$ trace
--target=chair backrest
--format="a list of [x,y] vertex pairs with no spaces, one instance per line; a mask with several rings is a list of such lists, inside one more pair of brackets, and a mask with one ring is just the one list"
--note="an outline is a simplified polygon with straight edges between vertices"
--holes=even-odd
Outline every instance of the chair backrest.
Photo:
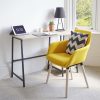
[[[83,30],[75,29],[75,32],[84,34],[88,34],[88,38],[86,44],[85,48],[86,46],[86,48],[82,50],[85,50],[85,52],[81,52],[81,54],[80,56],[80,52],[75,52],[74,55],[73,54],[70,62],[68,66],[70,66],[84,62],[86,58],[90,45],[91,41],[91,33],[92,32]],[[77,50],[76,49],[76,51],[77,51]]]
[[88,34],[88,37],[86,45],[89,45],[90,47],[92,33],[89,31],[83,30],[75,29],[75,33],[76,32],[84,34]]

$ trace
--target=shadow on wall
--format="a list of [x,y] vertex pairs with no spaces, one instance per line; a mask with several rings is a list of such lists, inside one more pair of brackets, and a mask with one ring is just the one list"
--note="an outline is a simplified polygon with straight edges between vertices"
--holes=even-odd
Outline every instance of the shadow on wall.
[[[8,56],[11,55],[11,38],[10,38],[9,34],[11,32],[11,28],[10,27],[0,30],[0,54],[2,55],[0,56],[1,63],[5,64],[5,65],[3,65],[3,66],[7,66],[7,69],[10,72],[10,67],[8,66],[8,63],[7,63],[8,61],[6,60],[11,59],[11,56]],[[2,65],[1,66],[2,66]]]
[[45,19],[46,19],[46,23],[45,21],[42,26],[44,30],[47,30],[48,28],[48,22],[49,24],[50,20],[54,20],[54,9],[50,9],[48,12],[48,13]]
[[46,17],[47,22],[49,20],[53,20],[54,18],[54,9],[50,9]]

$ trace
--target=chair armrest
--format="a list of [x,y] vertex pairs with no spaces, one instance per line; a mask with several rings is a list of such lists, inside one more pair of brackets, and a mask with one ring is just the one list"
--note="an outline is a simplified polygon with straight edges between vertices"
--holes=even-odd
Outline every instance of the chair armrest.
[[64,52],[62,53],[66,52],[66,49],[68,41],[66,40],[62,41],[56,42],[51,43],[48,50],[48,54],[53,53],[61,53]]
[[89,48],[90,45],[88,45],[84,47],[76,50],[71,56],[72,56],[70,61],[69,66],[73,65],[84,62],[86,58]]

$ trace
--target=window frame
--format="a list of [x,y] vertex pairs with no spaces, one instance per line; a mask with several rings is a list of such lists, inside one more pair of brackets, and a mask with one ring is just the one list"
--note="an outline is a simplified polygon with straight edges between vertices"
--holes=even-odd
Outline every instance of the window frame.
[[[71,29],[69,30],[75,29],[76,26],[77,28],[76,23],[76,0],[65,0],[64,4],[65,2],[64,7],[65,5],[65,10],[67,17],[65,18],[69,21],[65,21],[65,25],[67,29]],[[97,23],[97,0],[92,0],[93,3],[92,4],[93,8],[92,6],[92,28],[91,29],[95,30],[97,26],[96,27]],[[84,25],[83,28],[85,29]],[[66,11],[66,9],[67,9],[67,10]]]

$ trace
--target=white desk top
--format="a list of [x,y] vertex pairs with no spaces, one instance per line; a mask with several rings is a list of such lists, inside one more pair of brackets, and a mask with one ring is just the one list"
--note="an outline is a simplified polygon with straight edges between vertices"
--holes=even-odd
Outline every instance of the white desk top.
[[[38,32],[31,33],[28,35],[18,35],[20,36],[16,35],[13,35],[13,37],[14,37],[21,40],[33,39],[40,38],[45,38],[55,36],[59,36],[63,35],[68,36],[71,34],[70,31],[59,31],[61,32],[57,31],[53,31],[55,32],[42,32],[48,35],[44,36],[45,35],[41,36],[43,35],[37,36],[32,34],[40,33]],[[92,30],[92,32],[91,30],[92,34],[96,35],[100,35],[100,32],[99,32]],[[41,32],[40,34],[42,34]]]
[[[42,32],[48,35],[44,36],[45,35],[41,36],[43,35],[39,36],[34,35],[32,34],[37,34],[35,33],[37,32],[26,35],[13,35],[13,37],[14,37],[21,40],[34,39],[39,38],[43,38],[55,36],[68,35],[69,35],[71,34],[66,31],[59,32],[55,31],[53,32]],[[42,34],[41,32],[40,34]]]
[[13,35],[13,37],[14,37],[21,40],[30,39],[32,39],[37,38],[37,37],[31,34],[27,35]]

